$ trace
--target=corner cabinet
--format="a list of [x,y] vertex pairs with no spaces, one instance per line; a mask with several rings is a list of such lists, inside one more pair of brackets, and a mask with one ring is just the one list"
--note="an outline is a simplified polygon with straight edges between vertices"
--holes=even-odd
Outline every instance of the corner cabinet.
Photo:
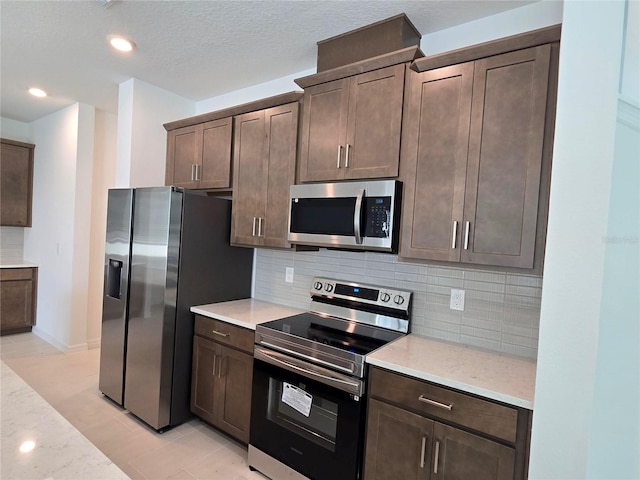
[[296,160],[299,102],[291,103],[237,116],[234,120],[234,169],[231,244],[249,246],[290,247],[287,240],[288,220],[289,186],[295,183],[295,166]]
[[184,127],[169,131],[167,137],[167,158],[165,184],[180,187],[194,189],[231,188],[231,155],[232,133],[232,118],[229,117]]
[[33,183],[34,153],[35,145],[2,138],[0,144],[0,226],[7,226],[30,227],[32,223],[32,205]]
[[364,480],[428,479],[465,480],[521,480],[526,478],[531,411],[501,404],[377,368],[372,368],[370,374],[370,395],[367,422]]
[[245,443],[249,442],[249,431],[253,366],[254,333],[250,330],[196,314],[193,349],[191,411],[205,421]]
[[[404,209],[400,257],[541,270],[544,245],[555,110],[558,42],[538,45],[449,66],[430,69],[431,59],[415,62],[419,72],[411,75],[409,98],[403,133],[402,176],[404,183]],[[513,40],[500,40],[495,47],[508,50]],[[530,43],[535,43],[535,37],[529,33]]]
[[295,82],[304,88],[304,104],[302,118],[299,164],[299,182],[367,179],[365,178],[390,178],[398,176],[405,79],[408,62],[420,55],[419,49],[411,47],[400,51],[300,79]]
[[32,330],[32,326],[35,325],[36,313],[37,279],[38,270],[34,267],[30,268],[10,268],[0,269],[0,335],[28,332]]

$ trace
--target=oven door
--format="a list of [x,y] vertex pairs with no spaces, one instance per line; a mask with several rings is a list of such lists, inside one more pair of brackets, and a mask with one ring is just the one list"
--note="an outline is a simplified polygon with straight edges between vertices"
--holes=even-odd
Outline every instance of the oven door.
[[263,452],[313,480],[352,480],[360,478],[365,415],[365,401],[360,396],[363,390],[363,382],[292,357],[256,346],[254,364],[251,421],[250,444]]

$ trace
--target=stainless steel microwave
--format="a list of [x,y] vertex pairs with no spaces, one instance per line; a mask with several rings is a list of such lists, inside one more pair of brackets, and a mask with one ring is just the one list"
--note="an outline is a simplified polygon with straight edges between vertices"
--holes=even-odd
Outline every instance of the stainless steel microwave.
[[290,190],[288,241],[294,244],[360,250],[367,250],[397,253],[402,183],[394,180],[373,180],[373,181],[291,185]]

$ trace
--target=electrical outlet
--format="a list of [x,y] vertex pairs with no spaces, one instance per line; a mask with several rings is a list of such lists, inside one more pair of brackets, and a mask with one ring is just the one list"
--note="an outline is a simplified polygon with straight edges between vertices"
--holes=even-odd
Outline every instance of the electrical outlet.
[[465,290],[455,289],[451,289],[450,305],[450,309],[455,310],[464,311]]
[[294,269],[293,267],[286,267],[285,272],[285,282],[288,283],[293,283]]

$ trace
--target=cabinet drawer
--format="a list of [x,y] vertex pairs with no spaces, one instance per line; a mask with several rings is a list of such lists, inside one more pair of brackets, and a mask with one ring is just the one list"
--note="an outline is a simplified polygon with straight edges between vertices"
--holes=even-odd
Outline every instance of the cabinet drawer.
[[0,269],[0,281],[11,280],[31,280],[33,277],[33,268],[16,268],[14,269]]
[[231,346],[249,353],[253,355],[254,340],[255,336],[254,331],[222,321],[213,319],[196,314],[195,321],[195,334],[208,338],[222,344]]
[[413,411],[435,417],[514,443],[516,439],[518,413],[517,409],[502,405],[416,379],[376,368],[372,368],[370,372],[370,394],[375,397],[392,402]]

